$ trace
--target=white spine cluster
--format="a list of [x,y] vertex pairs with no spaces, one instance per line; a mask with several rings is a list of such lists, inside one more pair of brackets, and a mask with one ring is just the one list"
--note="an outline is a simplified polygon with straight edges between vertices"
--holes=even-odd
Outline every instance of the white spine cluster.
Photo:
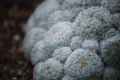
[[34,13],[33,13],[28,21],[26,30],[26,34],[23,47],[24,51],[25,57],[30,60],[35,67],[34,66],[33,75],[33,80],[120,80],[120,26],[120,0],[44,0],[44,2],[37,7]]

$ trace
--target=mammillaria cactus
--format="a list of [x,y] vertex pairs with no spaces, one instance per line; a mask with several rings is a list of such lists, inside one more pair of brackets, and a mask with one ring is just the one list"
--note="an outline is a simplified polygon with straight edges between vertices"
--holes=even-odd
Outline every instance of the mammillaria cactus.
[[102,36],[103,32],[107,32],[105,31],[109,30],[110,26],[111,18],[111,16],[108,10],[102,7],[91,7],[89,8],[84,10],[80,12],[78,16],[77,16],[75,21],[79,28],[80,28],[79,30],[80,36],[84,37],[82,38],[93,39],[100,39]]
[[24,53],[28,60],[30,60],[35,67],[34,66],[33,75],[33,80],[120,80],[120,46],[120,1],[118,0],[65,0],[44,0],[44,2],[38,6],[34,13],[33,13],[28,21],[26,31],[26,36],[24,42],[23,49],[24,47]]
[[75,77],[79,79],[83,79],[83,80],[87,78],[88,79],[92,80],[91,76],[93,76],[97,77],[98,80],[99,80],[100,77],[103,69],[103,65],[101,61],[101,58],[99,56],[98,57],[96,53],[92,52],[91,52],[88,50],[80,49],[76,49],[78,50],[73,51],[69,57],[67,59],[64,66],[65,72],[65,74],[67,74],[71,76],[71,77]]
[[85,49],[88,49],[94,52],[95,52],[99,51],[99,46],[98,41],[91,39],[89,40],[84,40],[83,45],[82,43],[82,47]]
[[[34,76],[35,80],[56,80],[60,78],[61,78],[61,77],[63,74],[63,64],[62,64],[58,61],[54,59],[51,58],[49,59],[44,63],[39,63],[34,69],[34,74],[37,74],[35,75]],[[40,68],[39,69],[39,67],[40,67]],[[37,71],[38,70],[40,71]],[[37,78],[36,79],[36,77],[37,77]]]
[[72,52],[70,48],[68,47],[61,47],[61,48],[54,50],[54,52],[52,56],[54,57],[52,58],[54,58],[62,63],[64,63],[66,59],[71,53]]

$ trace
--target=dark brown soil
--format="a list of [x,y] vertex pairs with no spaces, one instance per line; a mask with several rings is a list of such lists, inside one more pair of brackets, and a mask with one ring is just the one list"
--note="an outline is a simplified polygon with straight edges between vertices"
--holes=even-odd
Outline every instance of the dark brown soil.
[[33,11],[38,4],[39,2],[39,5],[42,0],[0,0],[0,70],[0,80],[31,80],[32,78],[32,73],[33,67],[31,63],[24,58],[22,48],[22,42],[24,38],[24,34],[25,36],[24,30],[26,26],[26,22]]

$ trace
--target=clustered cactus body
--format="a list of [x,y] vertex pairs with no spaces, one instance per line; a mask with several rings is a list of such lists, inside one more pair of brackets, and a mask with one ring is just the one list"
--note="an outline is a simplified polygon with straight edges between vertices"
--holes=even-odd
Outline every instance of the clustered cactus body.
[[44,2],[37,7],[34,13],[33,13],[28,21],[26,31],[26,36],[24,40],[24,44],[23,46],[24,50],[24,54],[27,59],[31,61],[34,66],[35,66],[33,72],[33,80],[120,80],[120,0],[44,0]]

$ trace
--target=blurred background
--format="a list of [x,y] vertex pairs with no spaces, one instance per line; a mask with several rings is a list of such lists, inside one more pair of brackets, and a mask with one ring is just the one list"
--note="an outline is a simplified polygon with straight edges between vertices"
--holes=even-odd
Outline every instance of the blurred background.
[[0,70],[0,80],[31,80],[32,78],[32,73],[33,67],[31,63],[24,58],[22,48],[22,42],[24,38],[25,34],[24,29],[25,31],[26,23],[29,17],[33,12],[37,5],[41,3],[43,1],[41,0],[0,0]]

